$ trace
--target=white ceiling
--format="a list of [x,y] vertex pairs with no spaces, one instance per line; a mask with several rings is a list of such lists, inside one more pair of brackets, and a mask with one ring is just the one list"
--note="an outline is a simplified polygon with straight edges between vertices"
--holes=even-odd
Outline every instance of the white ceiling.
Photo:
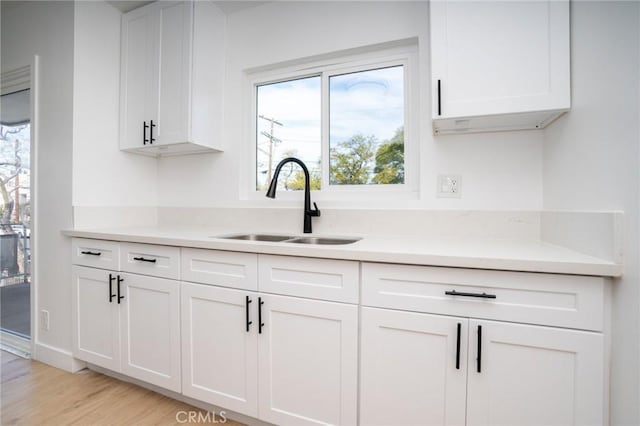
[[[246,8],[255,7],[268,2],[265,1],[239,0],[229,0],[225,1],[213,1],[224,13],[228,14],[233,13]],[[108,3],[124,13],[128,12],[153,2],[153,1],[122,0],[121,0],[109,0]]]

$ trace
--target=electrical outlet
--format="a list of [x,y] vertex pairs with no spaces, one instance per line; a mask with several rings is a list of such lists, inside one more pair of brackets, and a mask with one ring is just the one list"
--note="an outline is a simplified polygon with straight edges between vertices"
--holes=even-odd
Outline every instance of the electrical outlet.
[[461,175],[446,175],[442,174],[437,176],[437,197],[448,198],[461,198]]
[[50,329],[50,322],[49,311],[45,310],[41,310],[40,320],[41,328],[44,331],[49,331]]

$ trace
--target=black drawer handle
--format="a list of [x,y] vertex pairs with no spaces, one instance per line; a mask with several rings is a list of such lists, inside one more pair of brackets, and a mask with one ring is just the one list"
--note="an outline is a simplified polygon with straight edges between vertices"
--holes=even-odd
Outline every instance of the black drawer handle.
[[143,121],[143,145],[145,145],[150,141],[147,139],[146,132],[146,131],[149,127],[149,125],[147,125],[146,121]]
[[118,275],[117,278],[117,303],[120,304],[120,302],[123,298],[124,300],[124,296],[121,296],[121,286],[120,284],[125,280],[119,276],[121,275]]
[[249,296],[246,296],[245,303],[246,326],[246,332],[250,332],[250,326],[252,322],[250,319],[250,313],[249,304],[253,302],[252,301]]
[[492,294],[482,293],[476,293],[458,292],[454,290],[452,291],[445,291],[445,295],[455,296],[470,297],[481,298],[492,299],[496,299],[496,295]]
[[482,326],[478,324],[477,329],[477,359],[476,357],[477,365],[477,373],[481,373],[482,355]]
[[441,81],[439,78],[437,81],[437,115],[440,116],[441,116]]
[[157,259],[149,259],[142,257],[134,257],[133,260],[144,262],[155,263],[157,262]]
[[149,144],[153,144],[156,140],[153,136],[153,130],[156,126],[153,121],[154,120],[150,120],[150,137]]
[[112,293],[113,289],[113,281],[117,278],[111,274],[109,274],[109,303],[112,303],[113,298],[117,295]]
[[262,306],[264,303],[264,302],[260,296],[258,299],[258,333],[261,334],[262,334],[262,328],[263,328],[265,324],[262,321]]
[[81,254],[88,255],[96,256],[100,256],[101,254],[101,252],[84,251],[82,251]]
[[457,329],[456,350],[456,369],[460,370],[460,364],[461,344],[461,323],[457,323]]

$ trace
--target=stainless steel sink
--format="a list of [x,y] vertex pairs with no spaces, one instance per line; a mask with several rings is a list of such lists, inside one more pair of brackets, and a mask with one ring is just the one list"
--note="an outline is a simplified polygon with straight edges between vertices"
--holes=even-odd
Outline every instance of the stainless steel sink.
[[283,235],[261,234],[233,234],[235,235],[215,236],[211,238],[215,238],[250,241],[271,242],[280,242],[300,244],[319,245],[343,245],[355,243],[361,239],[359,238],[338,238],[316,237],[296,237]]
[[288,240],[285,242],[301,244],[322,245],[342,245],[351,244],[356,242],[360,240],[360,238],[334,238],[312,237],[302,237]]
[[296,237],[280,235],[260,234],[238,234],[236,235],[222,236],[212,237],[215,238],[229,239],[240,240],[252,241],[273,242],[282,242],[280,241],[290,240]]

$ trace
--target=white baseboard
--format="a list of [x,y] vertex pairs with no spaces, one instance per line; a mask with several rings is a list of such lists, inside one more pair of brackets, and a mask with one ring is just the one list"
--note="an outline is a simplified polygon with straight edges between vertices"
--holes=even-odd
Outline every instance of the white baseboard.
[[32,354],[32,359],[39,361],[57,368],[59,368],[69,372],[74,373],[83,369],[86,368],[86,363],[83,362],[74,358],[71,352],[57,348],[38,342],[34,346],[34,351]]

